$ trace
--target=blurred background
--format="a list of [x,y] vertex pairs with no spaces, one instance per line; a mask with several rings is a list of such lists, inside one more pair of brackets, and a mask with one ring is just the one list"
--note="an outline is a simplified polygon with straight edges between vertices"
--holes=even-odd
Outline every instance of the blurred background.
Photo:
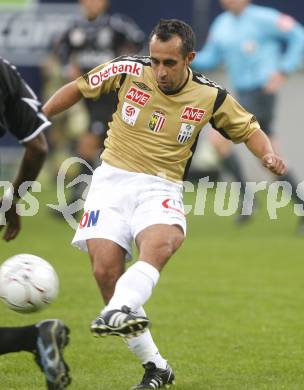
[[[81,11],[77,0],[54,1],[36,0],[1,0],[0,5],[0,54],[17,66],[20,72],[42,101],[46,100],[51,93],[67,81],[62,65],[56,60],[54,42],[65,31],[75,18],[81,17]],[[156,0],[152,3],[144,3],[140,0],[125,1],[119,0],[111,0],[110,5],[110,13],[120,13],[130,16],[144,32],[147,37],[151,29],[160,18],[180,18],[191,24],[197,35],[197,49],[200,49],[206,38],[208,29],[212,21],[222,10],[218,1],[206,0],[190,0],[177,2],[173,0]],[[282,154],[292,166],[298,182],[304,180],[302,157],[303,133],[299,123],[302,103],[303,70],[291,75],[280,91],[274,126],[276,132],[279,136]],[[70,146],[88,124],[89,119],[86,110],[80,106],[70,116],[55,121],[52,132],[50,130],[48,136],[52,151],[49,161],[53,161],[54,174],[63,158],[72,154],[79,154],[79,148]],[[0,176],[2,180],[11,177],[20,153],[15,140],[8,135],[0,140],[0,146],[6,146],[0,149]],[[203,174],[217,174],[219,160],[206,139],[205,142],[200,142],[192,165]],[[296,18],[300,22],[304,23],[304,3],[300,1],[287,2],[283,0],[256,0],[255,4],[273,7]],[[242,163],[245,175],[252,180],[258,181],[267,178],[267,173],[262,170],[245,148],[241,145],[236,147],[236,152]],[[220,83],[233,93],[224,72],[220,71],[206,73],[208,77]],[[140,52],[147,54],[146,46]],[[204,140],[206,131],[200,136]]]

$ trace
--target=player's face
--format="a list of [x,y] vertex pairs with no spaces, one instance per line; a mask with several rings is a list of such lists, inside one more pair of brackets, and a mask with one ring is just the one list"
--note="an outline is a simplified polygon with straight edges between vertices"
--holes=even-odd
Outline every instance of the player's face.
[[169,40],[164,42],[160,40],[154,35],[150,42],[150,55],[152,63],[152,69],[159,88],[166,93],[173,92],[181,87],[188,77],[188,67],[194,58],[195,54],[194,52],[188,53],[185,59],[181,52],[182,42],[179,36],[175,35]]
[[250,1],[251,0],[220,0],[222,7],[227,10],[233,13],[235,13],[237,14],[243,11],[243,10],[247,5]]
[[81,6],[86,16],[89,20],[93,20],[99,15],[105,12],[106,9],[108,5],[108,0],[79,0]]

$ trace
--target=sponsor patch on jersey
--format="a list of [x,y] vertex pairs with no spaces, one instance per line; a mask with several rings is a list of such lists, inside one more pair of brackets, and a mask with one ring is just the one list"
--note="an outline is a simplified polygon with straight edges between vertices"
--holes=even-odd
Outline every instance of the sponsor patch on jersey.
[[188,106],[186,106],[181,116],[181,119],[186,120],[197,122],[201,122],[207,111],[203,109],[195,108]]
[[165,115],[160,111],[154,111],[152,114],[149,124],[150,125],[148,125],[151,130],[155,132],[159,132],[162,129],[165,122]]
[[134,87],[131,87],[128,91],[125,97],[126,97],[126,99],[130,100],[133,102],[138,104],[143,107],[148,101],[151,95],[147,94],[147,93],[140,90]]
[[127,61],[119,61],[117,62],[111,63],[106,66],[99,71],[89,75],[89,85],[91,88],[95,88],[99,86],[106,80],[119,74],[130,74],[134,76],[138,77],[142,74],[143,65],[139,63],[135,62]]
[[145,84],[146,83],[140,82],[133,81],[133,82],[136,86],[142,90],[150,92],[148,91],[152,91],[152,89]]
[[136,122],[138,116],[140,112],[140,109],[126,102],[124,102],[122,109],[122,113],[121,113],[123,121],[132,126],[134,126]]
[[177,141],[182,144],[183,144],[189,141],[190,140],[195,129],[195,126],[187,123],[182,123],[179,133],[177,137]]

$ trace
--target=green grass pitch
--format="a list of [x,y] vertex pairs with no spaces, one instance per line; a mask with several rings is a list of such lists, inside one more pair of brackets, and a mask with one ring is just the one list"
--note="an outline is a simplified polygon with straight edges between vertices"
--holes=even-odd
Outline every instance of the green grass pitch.
[[[183,246],[171,260],[165,269],[154,293],[146,308],[153,325],[152,332],[161,352],[169,361],[176,375],[176,390],[299,390],[304,388],[303,351],[304,332],[303,289],[304,260],[303,253],[304,238],[296,235],[296,219],[290,206],[279,211],[279,220],[269,221],[263,206],[248,226],[236,227],[233,218],[217,217],[212,211],[212,199],[210,199],[205,216],[194,216],[190,214],[188,218],[188,236]],[[64,352],[71,369],[73,380],[70,390],[126,390],[141,380],[143,369],[120,338],[96,339],[89,333],[89,323],[98,313],[101,307],[101,299],[92,276],[87,255],[69,246],[74,232],[63,222],[52,217],[43,203],[55,203],[53,191],[44,191],[40,203],[41,207],[37,216],[22,219],[23,229],[18,239],[11,243],[1,242],[0,262],[17,253],[31,253],[39,255],[52,263],[58,272],[61,281],[60,294],[56,301],[45,310],[37,314],[22,315],[9,310],[0,303],[0,326],[26,325],[45,318],[61,318],[71,327],[71,342]],[[0,388],[4,390],[37,390],[45,388],[44,378],[27,352],[0,356]],[[186,195],[186,202],[193,203],[193,195]]]

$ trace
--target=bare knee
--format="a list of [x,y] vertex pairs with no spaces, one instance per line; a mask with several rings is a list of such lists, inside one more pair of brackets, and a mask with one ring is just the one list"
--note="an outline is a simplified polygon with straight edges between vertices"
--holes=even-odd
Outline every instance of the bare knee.
[[181,234],[177,234],[177,235],[164,238],[164,240],[157,244],[154,248],[159,257],[165,259],[163,260],[168,260],[177,250],[182,244],[184,240],[184,236]]
[[92,239],[87,241],[87,244],[91,260],[93,274],[105,301],[107,303],[113,294],[115,287],[117,281],[124,271],[125,260],[124,262],[125,255],[125,251],[119,246],[109,240],[101,239]]
[[147,261],[151,263],[160,271],[166,263],[182,244],[184,240],[184,235],[180,227],[174,226],[170,226],[154,225],[144,230],[144,231],[139,234],[136,240],[139,250],[139,259]]
[[115,284],[117,280],[123,272],[123,268],[121,262],[108,261],[110,260],[102,255],[104,254],[94,253],[90,254],[93,274],[96,280],[104,284],[109,284],[113,282]]
[[107,281],[107,282],[114,279],[116,274],[115,269],[109,267],[105,267],[103,263],[100,259],[96,258],[95,257],[92,261],[92,272],[96,280],[103,283]]

